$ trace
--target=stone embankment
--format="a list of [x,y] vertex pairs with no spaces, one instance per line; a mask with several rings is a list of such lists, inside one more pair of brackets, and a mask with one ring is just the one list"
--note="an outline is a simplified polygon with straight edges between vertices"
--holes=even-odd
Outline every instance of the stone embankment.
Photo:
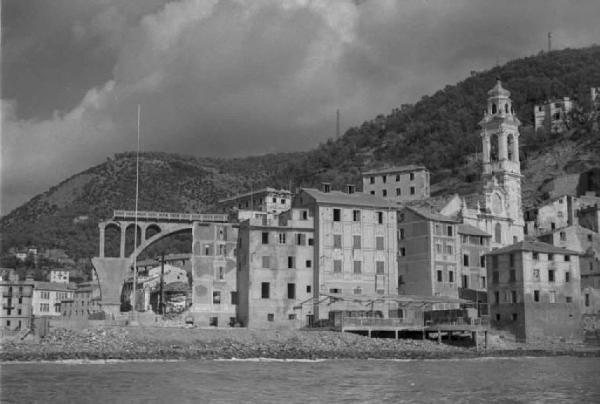
[[[428,341],[404,339],[399,340],[370,338],[352,334],[329,331],[256,331],[244,329],[203,329],[128,327],[106,327],[79,331],[56,329],[38,341],[3,341],[0,353],[0,361],[23,361],[85,359],[212,359],[249,358],[308,359],[333,358],[341,359],[380,358],[414,358],[425,359],[474,357],[481,355],[474,348],[454,346]],[[482,354],[495,356],[572,354],[582,356],[600,356],[600,350],[562,347],[554,349],[534,347],[512,347],[499,348]]]

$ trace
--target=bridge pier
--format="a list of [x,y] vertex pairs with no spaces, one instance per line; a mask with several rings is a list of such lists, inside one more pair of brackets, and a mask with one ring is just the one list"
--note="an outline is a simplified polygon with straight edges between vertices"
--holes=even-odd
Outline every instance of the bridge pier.
[[96,271],[101,293],[101,303],[104,311],[117,315],[120,311],[122,286],[126,278],[129,274],[129,268],[131,261],[129,258],[93,257],[92,263]]

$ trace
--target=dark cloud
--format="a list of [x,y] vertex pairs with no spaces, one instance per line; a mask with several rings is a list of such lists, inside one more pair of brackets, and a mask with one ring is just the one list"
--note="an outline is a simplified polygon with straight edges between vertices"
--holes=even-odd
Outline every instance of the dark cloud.
[[53,1],[21,1],[3,9],[3,55],[2,214],[68,176],[103,160],[108,154],[136,148],[136,104],[142,104],[142,148],[208,156],[234,156],[311,148],[334,134],[336,108],[341,110],[343,127],[354,125],[468,76],[469,71],[487,68],[497,62],[536,53],[546,45],[546,31],[553,30],[556,47],[590,45],[600,34],[596,19],[600,8],[596,0],[573,2],[555,1],[368,1],[184,0],[173,2],[138,0],[61,0]]

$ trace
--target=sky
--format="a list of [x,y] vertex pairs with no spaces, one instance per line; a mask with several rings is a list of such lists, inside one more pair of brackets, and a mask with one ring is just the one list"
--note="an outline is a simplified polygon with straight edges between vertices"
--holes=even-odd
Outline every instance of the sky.
[[416,102],[423,96],[468,77],[470,70],[483,70],[512,59],[536,54],[547,46],[547,31],[552,31],[554,49],[589,46],[600,40],[599,0],[275,0],[5,0],[1,10],[1,135],[0,214],[5,214],[68,177],[101,162],[115,153],[137,149],[137,105],[141,106],[141,151],[162,151],[212,157],[236,157],[284,151],[308,150],[335,135],[337,109],[343,131],[404,104]]

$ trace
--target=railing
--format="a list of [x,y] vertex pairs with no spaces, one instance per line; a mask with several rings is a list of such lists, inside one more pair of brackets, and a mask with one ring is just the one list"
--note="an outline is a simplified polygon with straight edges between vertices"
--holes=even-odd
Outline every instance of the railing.
[[[154,220],[159,221],[164,220],[185,221],[192,222],[190,221],[213,222],[227,222],[229,217],[225,214],[205,214],[183,213],[160,212],[142,211],[137,211],[137,219],[148,220]],[[127,210],[113,210],[113,218],[136,219],[136,212]]]
[[416,322],[412,320],[401,318],[384,318],[362,317],[343,317],[342,320],[342,327],[397,327],[409,325],[413,325],[417,326],[422,325],[422,322]]

